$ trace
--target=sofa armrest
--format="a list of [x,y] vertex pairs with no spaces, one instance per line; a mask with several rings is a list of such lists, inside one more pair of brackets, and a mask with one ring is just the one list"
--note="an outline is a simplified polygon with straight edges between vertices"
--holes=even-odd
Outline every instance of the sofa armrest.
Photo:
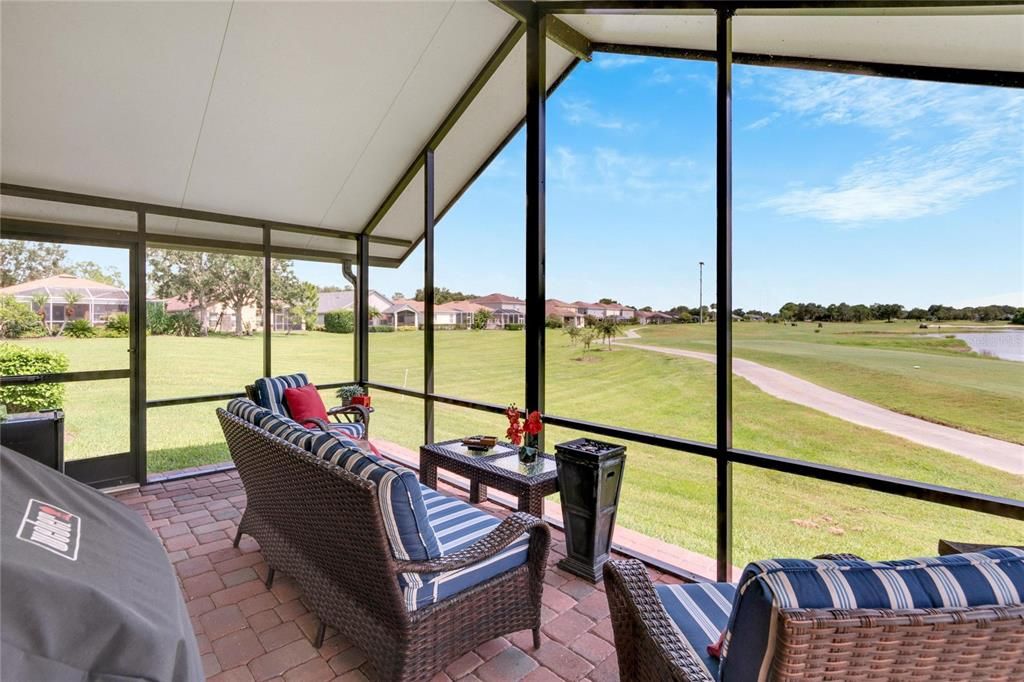
[[610,560],[604,564],[604,573],[621,679],[652,679],[694,682],[714,682],[712,678],[689,644],[680,637],[677,629],[664,608],[644,565],[638,560]]
[[534,539],[542,541],[545,549],[550,540],[550,530],[545,522],[526,513],[516,512],[506,518],[492,531],[469,547],[438,559],[426,561],[401,561],[395,562],[400,573],[432,573],[456,570],[470,566],[495,556],[523,535],[529,533],[531,537],[531,551]]

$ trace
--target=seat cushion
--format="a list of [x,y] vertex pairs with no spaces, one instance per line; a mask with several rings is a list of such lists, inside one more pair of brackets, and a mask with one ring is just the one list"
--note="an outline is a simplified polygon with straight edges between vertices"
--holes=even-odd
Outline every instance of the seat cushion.
[[257,426],[264,415],[271,414],[269,410],[261,407],[252,401],[246,398],[237,398],[229,401],[226,408],[229,413]]
[[345,438],[353,440],[358,440],[364,438],[365,434],[365,425],[359,421],[355,423],[329,423],[329,428],[331,432],[339,435]]
[[969,554],[881,562],[780,559],[755,562],[745,568],[738,587],[738,594],[725,637],[721,667],[721,680],[754,680],[770,665],[773,645],[768,633],[780,609],[807,608],[845,609],[866,608],[889,609],[915,609],[1020,604],[1024,595],[1024,549],[1000,548]]
[[693,583],[695,584],[658,585],[656,591],[665,609],[682,636],[708,671],[711,676],[717,679],[720,660],[709,655],[708,646],[718,641],[728,622],[736,592],[736,585],[729,583]]
[[393,554],[396,559],[421,561],[441,557],[441,550],[436,537],[428,521],[428,516],[416,474],[411,470],[362,450],[354,441],[338,438],[335,434],[321,433],[313,436],[308,448],[314,454],[376,484],[383,522]]
[[289,416],[284,404],[284,391],[288,388],[299,388],[309,383],[307,376],[303,373],[273,377],[264,377],[256,380],[254,384],[256,389],[257,403],[262,407],[278,415]]
[[[524,534],[495,556],[482,562],[462,569],[429,575],[402,574],[399,578],[407,608],[412,611],[443,600],[525,563],[528,557],[529,536]],[[449,555],[472,545],[499,525],[500,520],[484,511],[459,499],[441,494],[425,486],[421,486],[422,497],[426,506],[429,523],[440,545],[442,555]]]

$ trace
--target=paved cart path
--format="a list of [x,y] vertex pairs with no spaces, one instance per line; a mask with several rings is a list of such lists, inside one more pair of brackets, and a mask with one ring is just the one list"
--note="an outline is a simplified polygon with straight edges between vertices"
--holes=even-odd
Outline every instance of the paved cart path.
[[[1015,474],[1024,475],[1024,446],[964,431],[895,412],[823,387],[781,371],[747,360],[733,357],[733,373],[744,378],[769,395],[814,409],[849,422],[875,429],[930,447],[963,456],[983,464]],[[634,343],[615,343],[622,348],[630,348],[701,360],[716,363],[716,355],[708,353]],[[634,329],[626,332],[626,339],[641,339]]]

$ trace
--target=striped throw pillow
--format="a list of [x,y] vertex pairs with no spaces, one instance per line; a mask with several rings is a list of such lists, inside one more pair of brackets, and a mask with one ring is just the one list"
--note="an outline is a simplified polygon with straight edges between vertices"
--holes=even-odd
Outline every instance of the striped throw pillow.
[[1024,549],[998,548],[977,553],[881,562],[779,559],[754,562],[746,567],[741,578],[722,648],[721,677],[723,681],[764,679],[771,664],[773,641],[770,634],[779,609],[806,608],[842,609],[872,608],[881,609],[916,609],[1021,604],[1024,599]]

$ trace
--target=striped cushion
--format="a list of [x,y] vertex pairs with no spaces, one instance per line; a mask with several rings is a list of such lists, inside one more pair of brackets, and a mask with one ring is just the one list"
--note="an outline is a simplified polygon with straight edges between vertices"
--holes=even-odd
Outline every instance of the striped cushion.
[[[445,599],[527,562],[529,537],[524,534],[495,557],[463,569],[431,575],[402,574],[399,578],[407,608],[411,611]],[[422,485],[422,496],[426,506],[429,523],[439,542],[442,555],[448,555],[470,546],[498,526],[500,521],[491,515],[456,498],[443,495]]]
[[736,592],[736,585],[728,583],[697,583],[699,584],[661,585],[656,587],[657,594],[671,619],[678,628],[683,640],[691,646],[696,656],[704,665],[711,676],[718,679],[719,660],[710,656],[708,652],[708,646],[717,642],[727,624]]
[[330,423],[329,428],[331,432],[352,440],[363,439],[365,432],[365,428],[364,424],[360,422],[354,423]]
[[257,426],[260,419],[271,412],[257,405],[251,400],[243,398],[231,399],[227,405],[226,409],[229,413]]
[[397,464],[382,459],[359,448],[358,444],[350,440],[340,439],[335,434],[321,433],[313,437],[308,449],[314,454],[376,484],[382,517],[393,555],[400,560],[424,560],[438,558],[442,555],[437,539],[429,523],[419,483],[414,472]]
[[[768,634],[779,609],[802,608],[857,608],[912,609],[1021,604],[1024,596],[1024,549],[1001,548],[970,554],[881,562],[780,559],[755,562],[746,567],[739,583],[737,600],[731,616],[723,647],[721,674],[723,680],[758,680],[766,673],[771,661],[773,641]],[[730,658],[731,648],[738,653]]]
[[273,377],[264,377],[254,381],[259,405],[271,411],[275,414],[289,416],[284,404],[284,389],[289,388],[298,388],[309,384],[307,376],[303,373]]
[[273,414],[268,411],[259,421],[258,426],[275,436],[306,450],[310,450],[310,443],[315,434],[288,417]]

